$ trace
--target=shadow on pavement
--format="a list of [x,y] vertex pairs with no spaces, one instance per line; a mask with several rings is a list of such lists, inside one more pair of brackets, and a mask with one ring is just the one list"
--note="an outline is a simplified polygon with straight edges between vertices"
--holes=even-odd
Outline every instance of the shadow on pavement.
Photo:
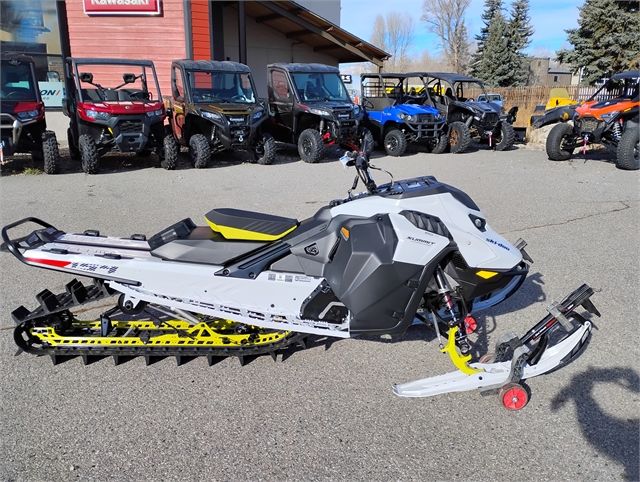
[[637,372],[630,368],[617,367],[611,368],[595,368],[591,367],[584,372],[575,375],[567,386],[561,389],[552,402],[552,411],[557,411],[568,402],[574,402],[576,406],[577,418],[585,438],[592,446],[609,459],[613,460],[626,468],[624,475],[626,480],[636,481],[640,479],[640,427],[638,418],[619,418],[604,412],[596,400],[593,393],[594,387],[599,384],[616,385],[623,388],[627,397],[637,406],[637,401],[640,390],[640,377]]

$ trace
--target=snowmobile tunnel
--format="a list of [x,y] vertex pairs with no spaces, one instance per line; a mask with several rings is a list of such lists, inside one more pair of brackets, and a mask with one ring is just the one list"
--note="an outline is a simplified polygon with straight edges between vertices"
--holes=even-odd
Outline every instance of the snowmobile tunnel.
[[205,216],[207,222],[213,231],[221,234],[225,239],[232,240],[261,241],[274,241],[283,237],[294,230],[298,225],[298,220],[256,212],[227,208],[210,210]]

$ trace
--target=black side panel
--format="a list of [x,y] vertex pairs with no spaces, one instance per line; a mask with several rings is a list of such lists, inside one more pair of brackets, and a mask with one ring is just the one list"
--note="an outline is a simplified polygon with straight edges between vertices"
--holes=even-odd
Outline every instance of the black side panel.
[[336,323],[342,323],[348,315],[348,311],[344,304],[338,299],[326,281],[323,281],[303,303],[301,310],[301,318],[308,319],[318,320]]
[[365,219],[350,219],[341,226],[350,231],[347,239],[340,233],[341,238],[331,262],[325,266],[325,277],[337,297],[348,307],[352,314],[351,331],[355,333],[387,333],[404,329],[401,325],[406,317],[405,313],[419,285],[423,266],[394,262],[393,257],[398,241],[388,216],[383,215]]

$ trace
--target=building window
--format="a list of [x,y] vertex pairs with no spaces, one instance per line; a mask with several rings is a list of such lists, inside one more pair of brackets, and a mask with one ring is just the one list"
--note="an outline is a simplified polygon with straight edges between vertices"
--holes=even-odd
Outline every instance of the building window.
[[36,76],[41,94],[46,107],[51,108],[61,108],[64,92],[63,63],[61,53],[61,43],[58,22],[57,3],[49,0],[0,0],[0,49],[4,52],[16,52],[28,55],[34,59]]
[[556,83],[558,82],[558,76],[556,75],[554,75],[553,82]]

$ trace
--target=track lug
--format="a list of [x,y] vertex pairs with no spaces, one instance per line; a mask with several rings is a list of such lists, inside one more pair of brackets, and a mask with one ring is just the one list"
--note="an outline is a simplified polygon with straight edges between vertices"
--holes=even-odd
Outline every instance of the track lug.
[[30,315],[30,311],[25,307],[22,304],[21,306],[14,310],[11,314],[12,318],[16,324],[20,324],[21,323]]
[[160,361],[165,358],[164,356],[152,355],[148,354],[144,356],[146,366],[148,366]]
[[101,360],[106,357],[101,355],[97,355],[83,354],[82,357],[83,362],[85,366],[88,365],[92,364]]
[[195,356],[183,355],[176,355],[175,357],[177,366],[181,366],[191,361],[196,358]]
[[212,366],[220,362],[226,358],[226,357],[211,355],[207,355],[207,359],[209,367],[210,366]]
[[46,289],[36,295],[36,300],[40,303],[41,307],[45,313],[50,313],[54,311],[59,305],[57,297],[50,290]]
[[240,366],[244,366],[246,363],[245,356],[243,355],[238,355],[237,357],[239,361],[240,365]]
[[119,365],[123,364],[131,360],[137,356],[125,355],[112,355],[112,357],[114,361],[114,365],[118,366]]
[[65,287],[66,292],[70,295],[72,299],[75,304],[82,304],[87,298],[87,290],[83,284],[76,279],[71,280]]
[[298,346],[303,349],[303,350],[307,348],[307,339],[305,336],[298,341]]
[[274,362],[277,362],[277,353],[276,351],[272,351],[269,353],[271,357]]

